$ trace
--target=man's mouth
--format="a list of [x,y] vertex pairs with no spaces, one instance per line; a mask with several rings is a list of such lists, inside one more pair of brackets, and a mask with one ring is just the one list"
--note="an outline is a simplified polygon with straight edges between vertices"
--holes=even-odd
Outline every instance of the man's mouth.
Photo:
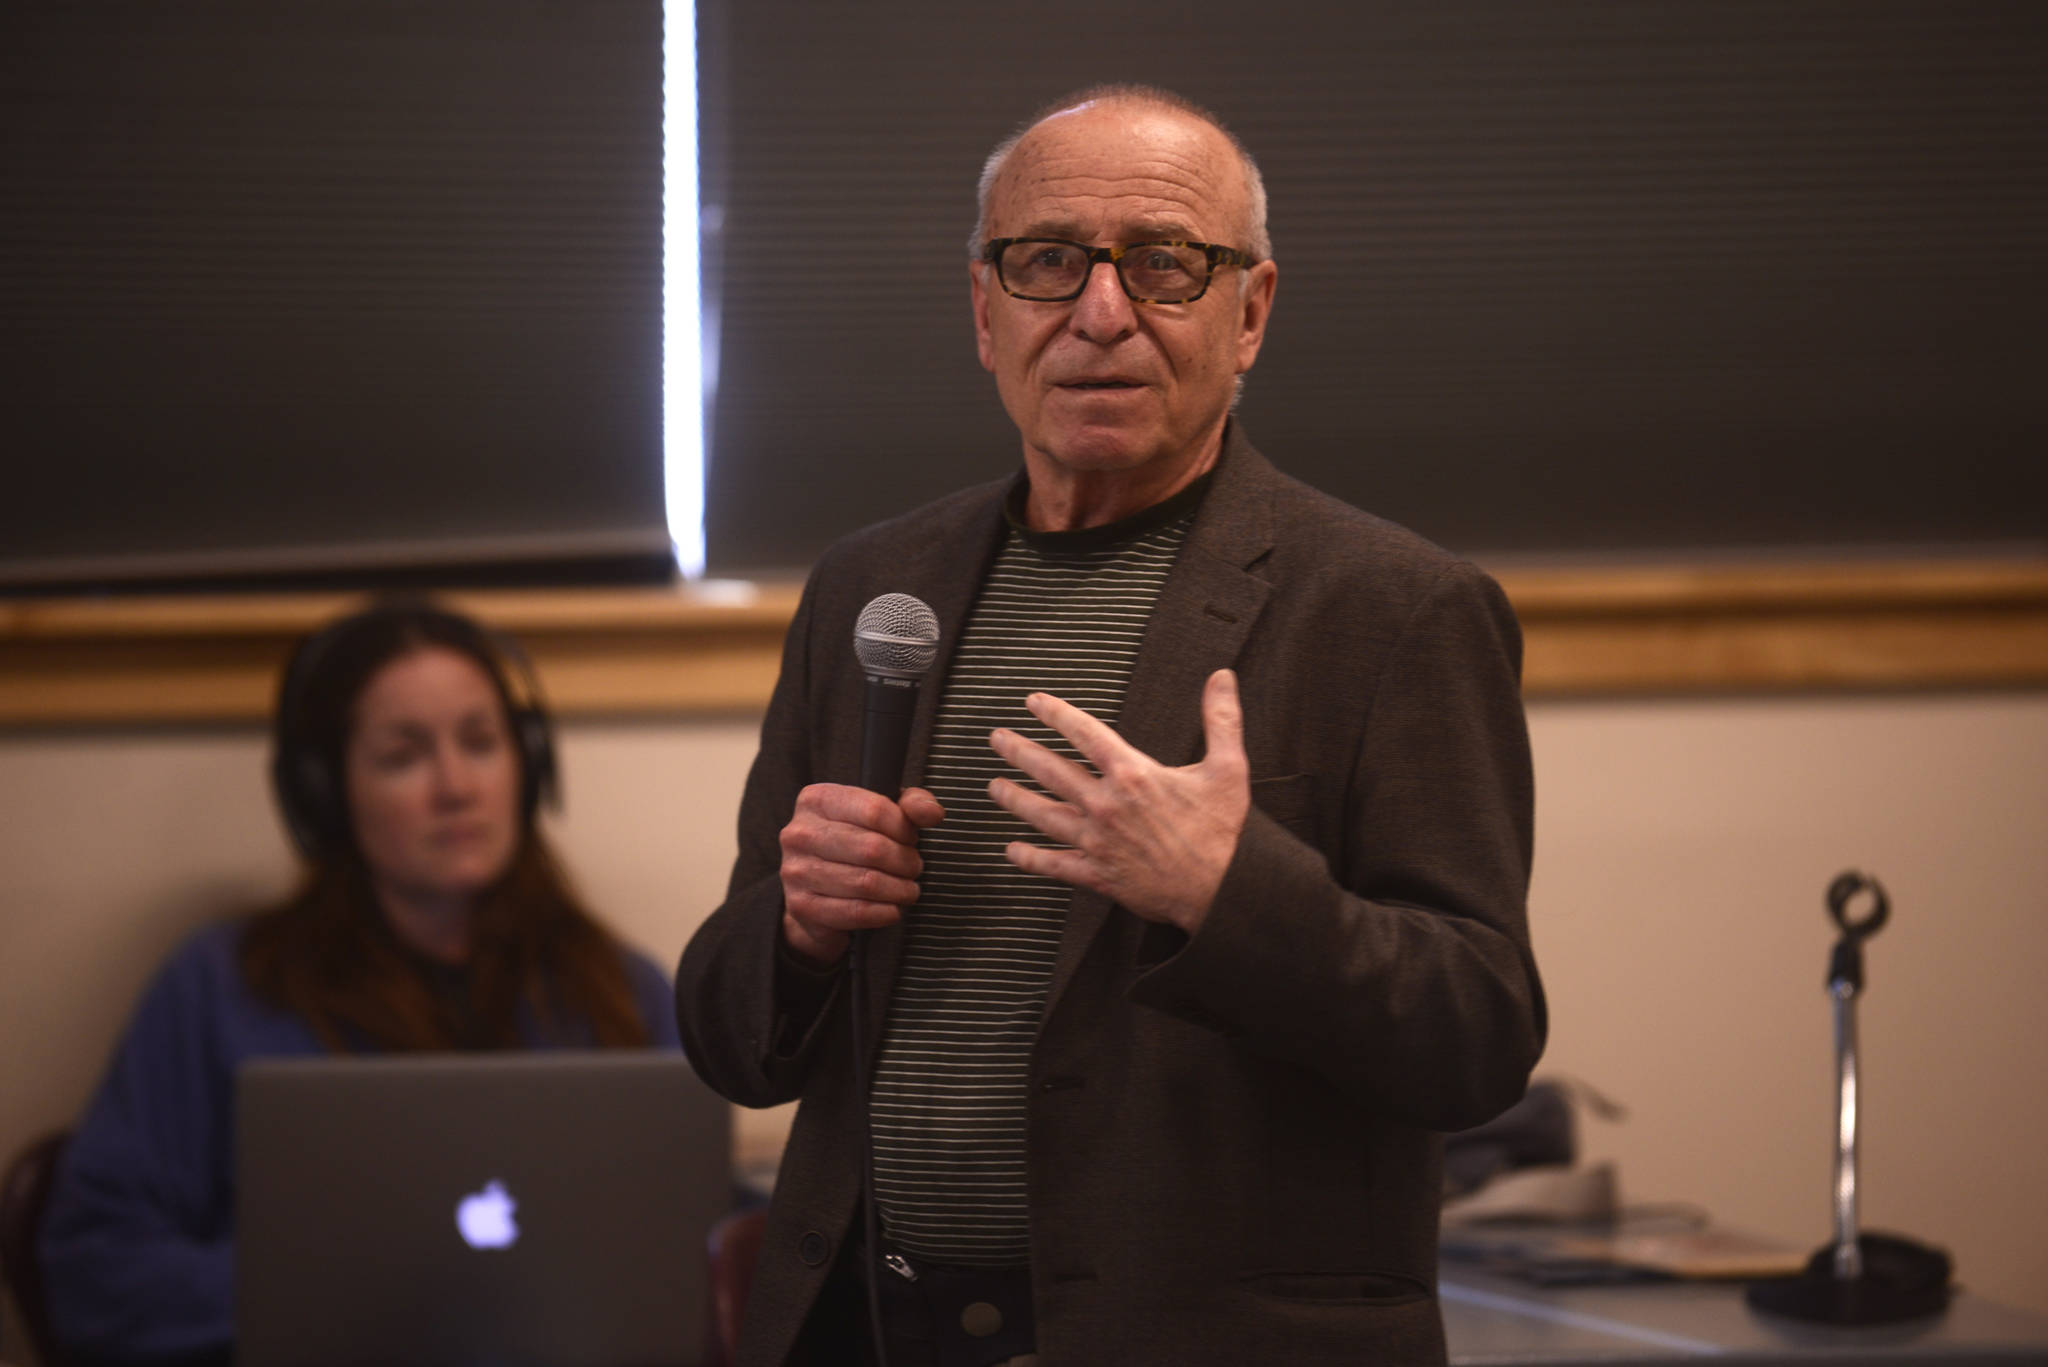
[[1125,380],[1110,379],[1106,380],[1078,380],[1062,382],[1060,387],[1087,390],[1113,390],[1130,389],[1142,387],[1135,382]]

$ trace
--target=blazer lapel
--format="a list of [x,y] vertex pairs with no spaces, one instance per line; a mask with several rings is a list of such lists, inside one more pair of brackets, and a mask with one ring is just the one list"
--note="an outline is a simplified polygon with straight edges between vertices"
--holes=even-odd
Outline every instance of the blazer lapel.
[[[1148,624],[1116,728],[1126,741],[1162,764],[1178,767],[1198,761],[1204,748],[1200,695],[1210,673],[1236,663],[1272,589],[1249,571],[1273,545],[1271,498],[1275,470],[1244,438],[1234,421],[1227,433],[1222,461]],[[1048,1019],[1114,905],[1105,895],[1077,890],[1069,909],[1044,1013]]]

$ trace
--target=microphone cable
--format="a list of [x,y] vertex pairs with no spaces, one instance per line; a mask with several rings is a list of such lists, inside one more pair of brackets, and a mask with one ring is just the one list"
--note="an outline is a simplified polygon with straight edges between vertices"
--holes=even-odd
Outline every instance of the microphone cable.
[[863,1280],[876,1367],[889,1367],[880,1307],[879,1282],[886,1270],[880,1244],[873,1147],[871,1076],[865,1042],[868,999],[862,944],[866,932],[851,933],[846,962],[851,978],[849,995],[854,1082],[860,1110],[861,1198],[865,1251]]

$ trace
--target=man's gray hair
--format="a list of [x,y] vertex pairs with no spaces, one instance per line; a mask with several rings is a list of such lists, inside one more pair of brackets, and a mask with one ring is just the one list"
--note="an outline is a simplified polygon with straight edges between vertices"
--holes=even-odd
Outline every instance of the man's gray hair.
[[978,215],[968,246],[971,259],[981,258],[992,190],[1010,156],[1028,133],[1051,116],[1095,102],[1126,102],[1176,111],[1204,121],[1223,135],[1237,155],[1247,183],[1249,202],[1248,240],[1243,246],[1257,262],[1268,259],[1272,253],[1267,224],[1267,198],[1261,174],[1250,152],[1217,116],[1194,102],[1164,88],[1132,83],[1110,83],[1087,87],[1045,105],[996,146],[984,164],[977,188]]

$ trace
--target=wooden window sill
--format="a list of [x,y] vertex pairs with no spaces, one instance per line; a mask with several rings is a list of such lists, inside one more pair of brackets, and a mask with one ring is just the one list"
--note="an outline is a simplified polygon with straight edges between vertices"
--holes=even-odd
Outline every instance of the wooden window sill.
[[[1498,575],[1522,620],[1526,641],[1525,692],[1532,697],[1758,692],[2048,686],[2048,560],[1505,570]],[[293,639],[359,600],[350,594],[0,600],[0,726],[253,722],[268,716],[279,667]],[[553,709],[564,715],[687,716],[758,710],[767,700],[799,589],[792,583],[730,588],[588,589],[449,593],[446,600],[517,636],[535,661]]]

